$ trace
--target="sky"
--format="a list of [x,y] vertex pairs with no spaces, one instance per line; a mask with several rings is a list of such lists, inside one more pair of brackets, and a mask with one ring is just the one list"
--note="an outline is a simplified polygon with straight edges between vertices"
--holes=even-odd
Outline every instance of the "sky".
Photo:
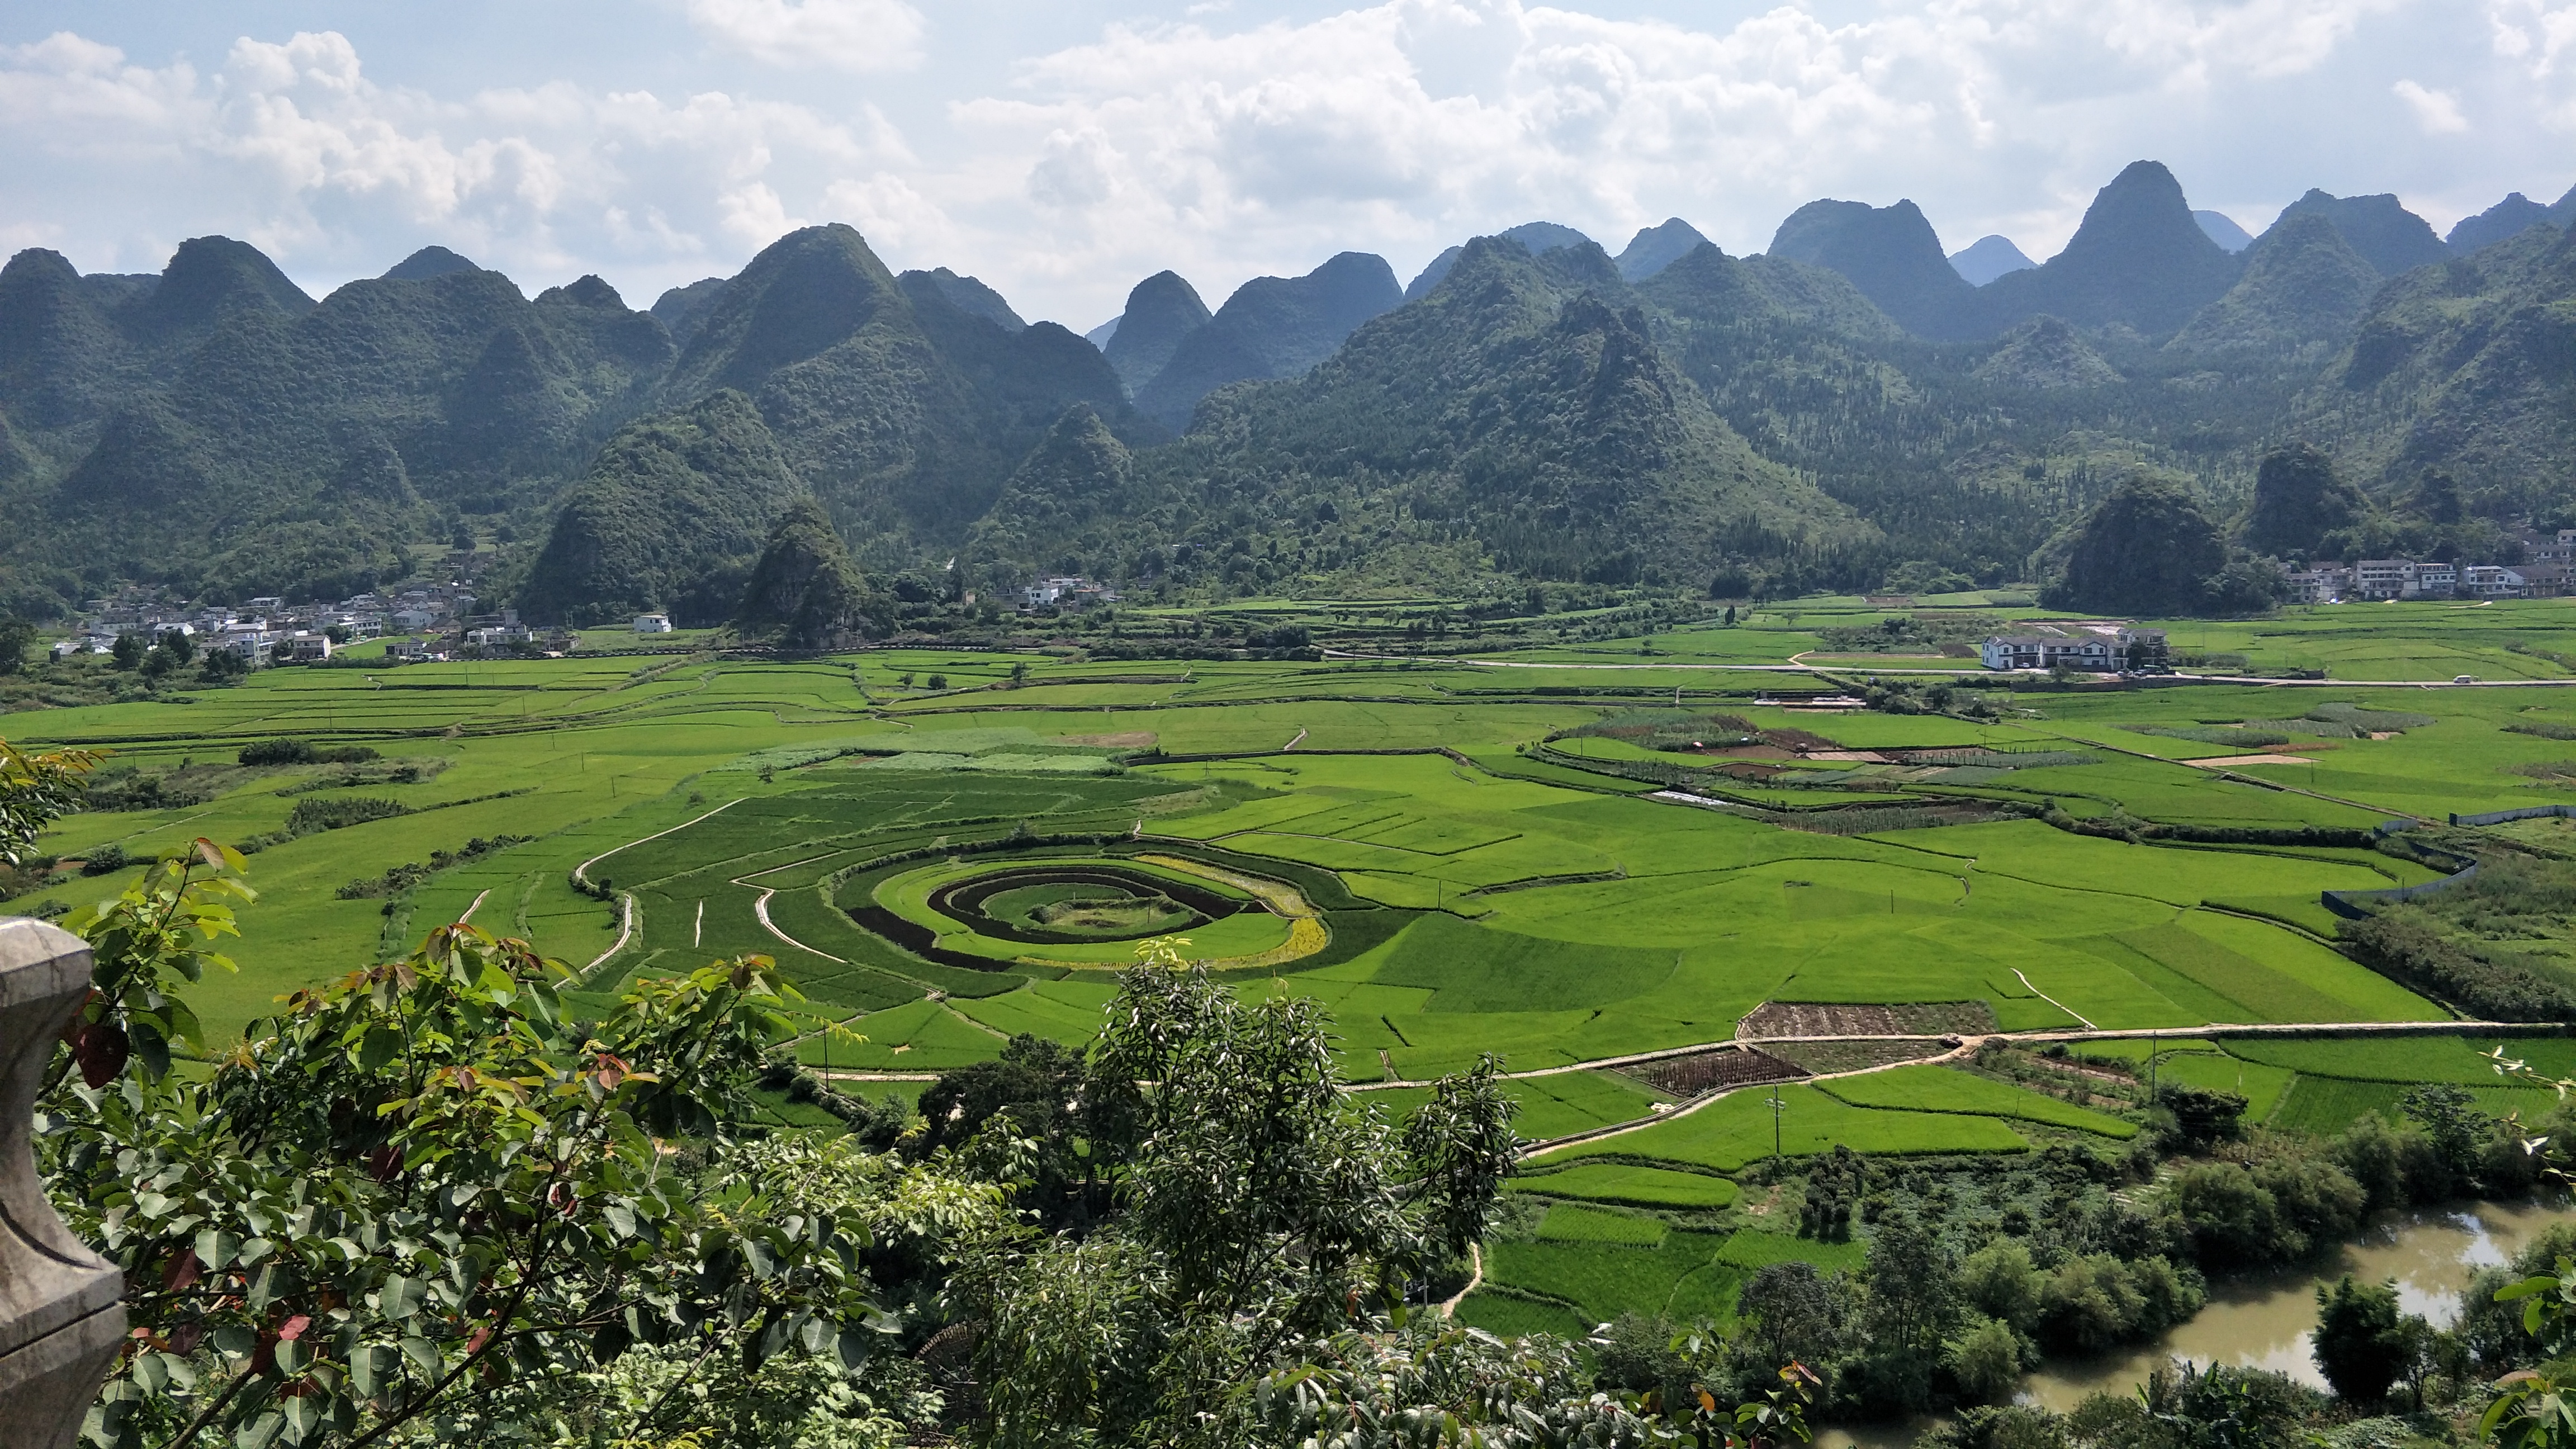
[[510,274],[528,293],[596,272],[644,307],[664,288],[734,271],[792,227],[846,221],[895,269],[944,265],[994,285],[1025,315],[1086,330],[1115,314],[1136,280],[1171,267],[1215,304],[1250,276],[1300,274],[1342,249],[1379,252],[1406,279],[1450,243],[1532,219],[1575,225],[1616,252],[1637,229],[1679,215],[1735,255],[1762,251],[1782,216],[1819,196],[1922,206],[1950,251],[1997,232],[2044,260],[2071,235],[2094,191],[2133,159],[2165,161],[2193,201],[2258,232],[2303,190],[2396,194],[2441,230],[2517,189],[2546,204],[2576,184],[2576,0],[1815,0],[1802,4],[1603,0],[1553,7],[1502,0],[1398,0],[1346,8],[1271,0],[441,0],[437,5],[266,0],[12,0],[0,13],[0,253],[49,246],[84,271],[158,271],[180,239],[218,233],[255,243],[316,296],[436,243]]

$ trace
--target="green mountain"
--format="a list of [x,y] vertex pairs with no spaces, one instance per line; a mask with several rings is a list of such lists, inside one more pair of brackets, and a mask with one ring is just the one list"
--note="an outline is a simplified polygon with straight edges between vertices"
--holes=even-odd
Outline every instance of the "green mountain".
[[2083,328],[2121,323],[2153,338],[2175,333],[2197,310],[2222,296],[2238,279],[2242,264],[2210,239],[2193,216],[2179,183],[2161,163],[2135,161],[2098,193],[2066,249],[2037,268],[2007,273],[1975,291],[1955,336],[1993,336],[2035,315],[2052,315]]
[[2284,209],[2271,230],[2276,231],[2295,218],[2314,215],[2326,219],[2354,251],[2384,276],[2393,276],[2420,266],[2440,263],[2451,254],[2426,221],[2406,209],[2393,193],[2339,198],[2314,187]]
[[1206,325],[1212,316],[1197,292],[1178,274],[1167,270],[1147,278],[1132,289],[1112,334],[1102,352],[1131,393],[1144,387],[1166,366],[1184,338]]
[[[52,252],[20,252],[0,276],[0,610],[46,614],[136,580],[208,597],[339,595],[418,573],[461,532],[497,541],[503,557],[481,590],[547,623],[670,608],[691,624],[733,618],[790,642],[856,637],[1057,571],[1094,575],[1144,598],[1436,590],[1491,601],[1545,579],[1741,594],[2067,578],[2061,598],[2147,597],[2116,580],[2145,567],[2080,528],[2132,479],[2190,483],[2200,519],[2236,518],[2256,553],[2495,549],[2510,528],[2576,515],[2575,251],[2549,223],[2384,281],[2351,232],[2386,209],[2370,197],[2296,209],[2239,258],[2212,242],[2163,167],[2140,162],[2103,191],[2059,257],[1971,288],[1912,207],[1809,206],[1764,257],[1733,258],[1670,224],[1642,233],[1620,264],[1560,227],[1468,243],[1411,303],[1380,259],[1347,253],[1304,277],[1247,283],[1213,317],[1172,273],[1141,283],[1103,350],[943,267],[895,275],[845,226],[786,235],[735,274],[672,290],[640,313],[597,277],[525,297],[509,279],[437,247],[313,302],[249,246],[200,237],[154,276],[83,276]],[[2256,607],[2271,585],[2221,538],[2216,571],[2151,590],[2174,607]]]
[[853,564],[830,515],[815,498],[800,493],[790,500],[770,531],[741,593],[735,620],[747,630],[774,635],[784,646],[799,649],[841,648],[888,631],[892,602],[870,585]]
[[1652,276],[1707,242],[1706,238],[1682,218],[1673,217],[1658,225],[1640,229],[1614,260],[1623,279],[1635,284]]
[[2348,339],[2381,283],[2381,273],[2351,247],[2328,217],[2312,212],[2286,217],[2248,249],[2243,277],[2223,296],[2194,316],[2167,344],[2168,350],[2199,355],[2300,353],[2333,349]]
[[1186,428],[1199,401],[1213,390],[1238,381],[1297,377],[1329,357],[1361,324],[1402,304],[1403,296],[1386,261],[1373,255],[1345,252],[1300,278],[1255,278],[1238,289],[1205,325],[1183,337],[1162,369],[1135,393],[1138,410],[1176,430]]
[[1959,335],[1975,290],[1949,261],[1930,223],[1910,199],[1882,209],[1851,201],[1821,200],[1805,204],[1780,224],[1766,255],[1828,268],[1850,279],[1876,305],[1908,330],[1929,338]]
[[991,511],[970,530],[961,561],[981,587],[1000,593],[1042,573],[1121,572],[1114,560],[1110,568],[1095,568],[1085,550],[1103,547],[1118,532],[1138,529],[1167,514],[1172,500],[1139,486],[1134,455],[1087,405],[1070,408],[1011,475]]
[[2557,513],[2576,504],[2576,240],[2552,227],[2535,226],[2475,253],[2393,279],[2375,295],[2344,350],[2299,400],[2294,423],[2307,436],[2332,439],[2343,472],[2383,493],[2408,493],[2430,472],[2450,477],[2474,511],[2498,517]]
[[1714,578],[1724,570],[1822,557],[1874,542],[1875,530],[1790,470],[1762,457],[1727,425],[1656,342],[1654,324],[1598,247],[1589,243],[1534,257],[1513,241],[1485,237],[1469,243],[1449,275],[1425,298],[1363,326],[1332,359],[1298,382],[1222,392],[1205,403],[1184,464],[1221,455],[1258,464],[1276,516],[1326,502],[1334,513],[1298,544],[1305,558],[1343,556],[1385,527],[1478,550],[1504,571],[1560,578],[1681,583]]
[[2485,211],[2461,219],[2444,238],[2445,245],[2453,254],[2466,255],[2516,235],[2534,225],[2548,224],[2551,210],[2516,190]]
[[2244,546],[2256,552],[2288,560],[2305,561],[2329,547],[2329,536],[2361,525],[2371,512],[2367,498],[2338,473],[2330,455],[2302,441],[2267,453],[2259,465],[2252,504],[2240,530]]
[[1971,373],[1980,381],[2041,390],[2099,387],[2121,381],[2121,374],[2063,320],[2042,315],[2014,329],[2001,340],[2003,344],[1978,363]]
[[811,497],[748,397],[724,388],[694,404],[637,421],[611,436],[584,478],[564,496],[544,545],[514,593],[521,610],[535,620],[589,626],[648,611],[669,610],[683,627],[701,627],[730,619],[764,538],[793,502]]
[[1013,330],[958,307],[935,285],[907,294],[854,230],[835,224],[795,232],[768,247],[721,291],[661,391],[665,399],[686,399],[716,388],[737,388],[752,398],[792,467],[883,556],[953,542],[988,509],[1013,467],[1067,406],[1080,402],[1121,420],[1131,418],[1116,373],[1089,343],[1051,322]]
[[0,539],[0,565],[64,600],[102,591],[123,578],[224,595],[341,592],[408,571],[398,546],[406,539],[442,534],[461,511],[501,513],[579,469],[609,430],[639,407],[672,358],[667,335],[594,277],[527,301],[507,279],[448,255],[414,257],[386,278],[349,284],[316,305],[253,249],[218,237],[187,242],[153,284],[90,288],[52,253],[21,253],[0,276],[0,397],[35,465],[9,489],[19,526]]
[[[1505,228],[1492,235],[1517,243],[1535,256],[1564,248],[1583,245],[1591,239],[1577,229],[1557,223],[1534,220]],[[1440,284],[1464,253],[1465,244],[1461,243],[1444,249],[1406,285],[1401,299],[1406,302],[1418,300]],[[1658,245],[1668,245],[1675,239],[1667,224]],[[1691,244],[1700,240],[1694,231]]]

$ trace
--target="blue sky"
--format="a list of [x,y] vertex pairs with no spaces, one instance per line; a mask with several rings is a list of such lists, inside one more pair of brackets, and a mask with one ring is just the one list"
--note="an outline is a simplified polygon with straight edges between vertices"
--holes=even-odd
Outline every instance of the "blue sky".
[[156,270],[179,239],[215,231],[255,242],[317,294],[434,241],[511,273],[529,292],[597,271],[642,306],[666,286],[733,271],[788,226],[845,220],[896,267],[947,265],[995,284],[1026,314],[1090,328],[1146,273],[1175,267],[1215,303],[1248,276],[1302,272],[1339,249],[1378,251],[1405,277],[1454,240],[1534,218],[1580,226],[1615,251],[1637,227],[1680,214],[1732,253],[1760,251],[1781,217],[1806,199],[1917,200],[1953,250],[1995,231],[2042,258],[2063,244],[2095,188],[2133,158],[2167,161],[2193,199],[2258,231],[2300,191],[2395,192],[2441,228],[2517,189],[2546,203],[2576,183],[2576,0],[1824,0],[1802,5],[1402,0],[1348,7],[1271,2],[1107,4],[1084,0],[445,0],[437,5],[15,0],[0,17],[0,249],[53,246],[85,271]]

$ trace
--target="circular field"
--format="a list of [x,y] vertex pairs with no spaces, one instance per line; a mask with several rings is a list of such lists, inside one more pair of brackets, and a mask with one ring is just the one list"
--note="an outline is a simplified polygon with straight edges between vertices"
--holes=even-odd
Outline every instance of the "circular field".
[[1103,858],[1024,858],[1007,861],[952,861],[895,873],[875,882],[867,895],[874,909],[853,909],[853,918],[910,948],[991,961],[1097,968],[1130,965],[1138,940],[1186,935],[1192,957],[1230,964],[1273,964],[1312,954],[1328,939],[1319,919],[1291,890],[1283,902],[1270,882],[1235,883],[1216,871],[1202,876],[1176,860],[1159,863]]
[[1032,865],[994,871],[937,888],[926,899],[931,909],[985,935],[1022,942],[1056,944],[1132,940],[1184,931],[1233,915],[1253,904],[1239,895],[1220,894],[1203,883],[1185,884],[1124,867]]

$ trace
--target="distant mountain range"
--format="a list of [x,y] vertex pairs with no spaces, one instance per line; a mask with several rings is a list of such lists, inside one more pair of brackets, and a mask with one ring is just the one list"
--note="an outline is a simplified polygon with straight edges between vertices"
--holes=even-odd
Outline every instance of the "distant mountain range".
[[946,268],[894,273],[846,226],[808,228],[774,242],[738,274],[674,289],[638,311],[595,276],[527,298],[507,278],[434,246],[316,302],[250,245],[214,236],[184,243],[159,275],[82,275],[52,251],[22,251],[0,275],[0,609],[44,616],[136,580],[209,596],[345,594],[437,565],[451,537],[480,534],[503,547],[487,591],[548,622],[671,608],[689,622],[725,617],[789,505],[816,499],[870,576],[996,590],[1037,571],[1081,571],[1186,598],[1260,590],[1485,589],[1554,578],[1739,592],[1943,577],[2003,582],[2045,565],[2051,541],[2116,478],[2142,469],[2196,482],[2222,513],[2243,495],[2264,447],[2303,436],[2393,510],[2434,474],[2479,518],[2576,518],[2575,192],[2546,207],[2517,194],[2439,236],[2390,196],[2302,195],[2255,238],[2190,203],[2166,167],[2141,160],[2101,189],[2066,248],[2038,264],[2000,235],[1950,254],[1919,207],[1824,199],[1796,210],[1761,257],[1730,258],[1678,218],[1638,232],[1616,256],[1572,228],[1537,221],[1447,249],[1406,286],[1381,257],[1345,252],[1302,276],[1251,280],[1212,310],[1184,277],[1159,272],[1090,338],[1023,317],[990,285]]

